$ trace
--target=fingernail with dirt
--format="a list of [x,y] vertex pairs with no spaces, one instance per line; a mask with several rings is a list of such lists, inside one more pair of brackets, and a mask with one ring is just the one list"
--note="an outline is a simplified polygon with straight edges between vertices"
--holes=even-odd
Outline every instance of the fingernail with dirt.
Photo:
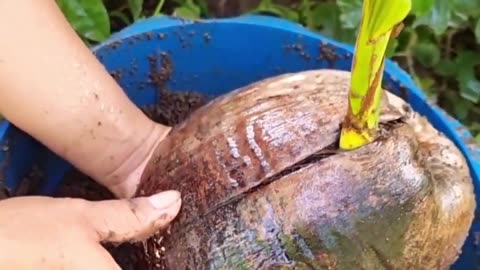
[[160,210],[170,210],[169,208],[173,208],[171,212],[175,211],[174,216],[179,211],[174,209],[180,208],[179,207],[172,207],[181,204],[180,203],[180,194],[178,191],[170,190],[172,191],[167,191],[156,194],[149,197],[149,200],[151,204],[155,209]]

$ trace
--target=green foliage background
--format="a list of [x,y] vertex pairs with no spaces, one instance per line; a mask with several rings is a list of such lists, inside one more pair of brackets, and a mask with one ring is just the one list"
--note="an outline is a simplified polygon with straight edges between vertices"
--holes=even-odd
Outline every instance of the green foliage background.
[[[388,55],[410,73],[430,98],[469,128],[480,144],[480,0],[413,0],[412,12],[405,21],[406,27],[390,47]],[[189,18],[207,18],[220,16],[218,10],[231,9],[232,16],[250,12],[259,12],[273,14],[300,23],[313,30],[345,42],[353,43],[360,18],[362,1],[358,0],[232,0],[226,1],[212,0],[56,0],[75,30],[89,43],[101,42],[109,37],[111,33],[119,30],[137,20],[152,16],[173,15]]]

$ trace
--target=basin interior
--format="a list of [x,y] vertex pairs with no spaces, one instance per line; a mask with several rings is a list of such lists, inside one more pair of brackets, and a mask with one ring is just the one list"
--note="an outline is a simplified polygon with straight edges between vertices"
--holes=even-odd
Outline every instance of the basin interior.
[[[198,91],[212,98],[252,82],[268,77],[285,73],[313,69],[329,68],[349,71],[352,58],[353,46],[342,44],[320,35],[310,32],[298,25],[279,19],[261,16],[245,16],[237,18],[196,22],[166,17],[141,21],[117,34],[110,40],[93,49],[98,58],[112,74],[134,102],[139,106],[152,104],[162,97],[158,94],[157,86],[150,82],[153,63],[159,64],[154,68],[162,68],[167,62],[172,71],[172,77],[165,86],[174,91]],[[34,165],[40,167],[45,176],[38,188],[38,194],[51,194],[72,166],[6,121],[0,125],[2,149],[0,156],[4,181],[7,189],[14,191],[20,186],[22,180],[31,170]],[[429,105],[423,94],[413,83],[409,76],[392,62],[387,60],[384,87],[408,101],[416,111],[428,117],[434,126],[443,132],[458,145],[467,157],[473,176],[478,205],[479,191],[478,186],[480,166],[479,151],[473,144],[469,143],[470,136],[460,124],[447,116],[435,106]],[[480,269],[480,256],[477,244],[480,239],[480,223],[476,219],[461,256],[452,269]]]

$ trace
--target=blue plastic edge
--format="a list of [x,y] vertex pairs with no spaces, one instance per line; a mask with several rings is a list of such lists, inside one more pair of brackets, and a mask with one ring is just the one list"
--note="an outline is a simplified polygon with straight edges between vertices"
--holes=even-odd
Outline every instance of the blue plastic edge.
[[[339,42],[318,33],[312,32],[301,25],[279,18],[260,15],[244,15],[244,16],[222,19],[190,20],[168,16],[154,17],[138,21],[134,24],[112,35],[110,39],[96,46],[91,48],[94,53],[99,49],[120,40],[150,31],[175,27],[187,24],[198,23],[223,23],[248,24],[297,32],[303,35],[315,38],[320,38],[327,41],[333,45],[347,51],[353,52],[354,46]],[[475,174],[475,179],[480,179],[480,148],[473,143],[465,143],[474,141],[471,134],[460,122],[446,114],[444,111],[437,106],[429,103],[425,95],[413,81],[409,75],[394,62],[387,58],[385,65],[385,70],[388,76],[396,75],[392,79],[401,82],[426,104],[431,105],[425,109],[431,113],[429,117],[430,121],[437,125],[441,125],[441,130],[448,130],[451,135],[450,138],[459,148],[465,156],[473,174]],[[4,119],[0,124],[0,140],[4,140],[6,136],[6,132],[11,124]],[[449,125],[444,124],[449,122]]]
[[[301,25],[282,19],[274,17],[259,15],[245,15],[240,17],[221,19],[197,20],[189,20],[167,16],[156,17],[142,20],[112,35],[110,39],[96,46],[92,47],[92,51],[95,52],[100,48],[123,39],[149,31],[174,27],[194,23],[232,23],[249,24],[298,32],[300,34],[316,38],[320,38],[326,40],[333,45],[347,51],[353,52],[354,46],[339,42],[317,33],[313,33]],[[480,148],[472,143],[464,143],[474,140],[470,132],[457,121],[449,116],[441,109],[437,105],[430,104],[427,110],[431,112],[429,119],[433,122],[438,123],[449,123],[450,125],[442,125],[443,130],[447,129],[452,136],[449,137],[460,149],[465,156],[471,168],[477,179],[480,179]],[[387,58],[385,66],[386,73],[390,75],[395,74],[396,78],[394,80],[400,81],[418,97],[427,104],[429,104],[424,93],[419,89],[408,74],[395,63]],[[4,119],[0,124],[0,140],[4,140],[8,129],[11,124]]]
[[[300,25],[286,20],[274,17],[258,15],[245,15],[240,17],[221,19],[195,20],[189,20],[166,16],[151,18],[136,22],[136,23],[111,36],[108,40],[92,48],[94,53],[101,48],[108,45],[121,40],[150,31],[159,30],[195,23],[216,23],[249,24],[269,28],[274,28],[286,31],[290,31],[317,39],[323,39],[334,46],[349,52],[353,52],[354,46],[339,42],[317,33],[314,33]],[[472,174],[477,181],[476,185],[479,185],[478,180],[480,177],[480,148],[476,145],[470,132],[458,121],[450,116],[437,106],[428,102],[427,98],[421,90],[413,81],[409,74],[399,67],[397,64],[390,60],[386,60],[385,67],[386,74],[392,78],[392,80],[400,82],[413,93],[411,103],[415,103],[422,106],[423,115],[428,114],[428,118],[436,128],[440,129],[447,133],[449,138],[454,142],[464,155],[469,165]],[[0,122],[0,141],[6,140],[8,131],[12,124],[5,120]],[[69,166],[58,157],[52,164],[47,164],[47,167],[53,166],[55,167],[62,166],[65,172]],[[479,230],[480,228],[478,223],[474,223],[471,230]],[[21,138],[31,140],[28,146],[35,146],[35,141],[30,138]],[[52,183],[44,190],[51,190],[56,183]],[[4,152],[0,150],[0,159],[5,160]]]
[[[122,30],[111,36],[109,40],[92,48],[93,52],[112,43],[146,32],[174,27],[178,27],[186,24],[203,23],[217,23],[248,24],[296,32],[302,35],[324,40],[336,47],[353,53],[354,46],[333,40],[329,37],[311,31],[299,24],[280,18],[261,15],[244,15],[239,17],[219,19],[195,20],[191,20],[169,16],[161,16],[142,20]],[[388,58],[385,63],[385,71],[388,76],[391,76],[393,81],[399,81],[419,98],[418,102],[422,102],[429,106],[424,109],[430,113],[429,120],[438,128],[444,130],[444,133],[451,133],[449,137],[459,148],[466,158],[471,170],[476,179],[480,179],[480,148],[472,142],[474,142],[472,134],[455,119],[454,119],[436,105],[430,103],[423,92],[413,81],[410,75]],[[444,124],[449,122],[449,125]]]
[[[478,198],[479,191],[477,190],[480,185],[480,149],[470,132],[458,121],[449,115],[435,104],[431,104],[421,89],[415,84],[410,75],[389,58],[385,63],[385,78],[389,78],[393,81],[398,82],[406,88],[412,93],[406,97],[401,97],[408,101],[416,111],[428,118],[431,123],[449,137],[461,151],[466,159],[473,177],[476,190],[475,194]],[[248,24],[267,28],[293,32],[302,36],[308,37],[320,40],[342,50],[353,53],[354,49],[353,45],[342,43],[321,34],[312,32],[301,25],[280,18],[260,15],[245,15],[240,17],[221,19],[197,20],[187,20],[180,18],[165,16],[157,18],[151,18],[137,23],[113,35],[110,40],[92,49],[95,52],[102,47],[112,43],[117,42],[123,39],[127,39],[151,31],[165,31],[169,28],[183,27],[187,24],[201,23],[244,24]],[[480,255],[473,241],[466,241],[462,250],[462,257],[470,259],[459,260],[454,264],[453,269],[472,269],[476,267],[480,267]],[[469,232],[474,233],[480,230],[480,224],[475,219]],[[421,107],[422,113],[417,109]]]

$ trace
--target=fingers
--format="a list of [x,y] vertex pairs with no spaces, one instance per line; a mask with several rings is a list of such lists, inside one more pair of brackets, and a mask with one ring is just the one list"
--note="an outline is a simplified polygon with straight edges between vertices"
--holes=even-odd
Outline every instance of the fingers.
[[176,191],[167,191],[148,197],[143,197],[131,199],[102,201],[98,202],[88,202],[83,214],[86,216],[88,224],[90,224],[97,241],[102,242],[113,242],[140,241],[149,237],[159,230],[167,226],[176,216],[180,210],[181,204],[180,193]]

